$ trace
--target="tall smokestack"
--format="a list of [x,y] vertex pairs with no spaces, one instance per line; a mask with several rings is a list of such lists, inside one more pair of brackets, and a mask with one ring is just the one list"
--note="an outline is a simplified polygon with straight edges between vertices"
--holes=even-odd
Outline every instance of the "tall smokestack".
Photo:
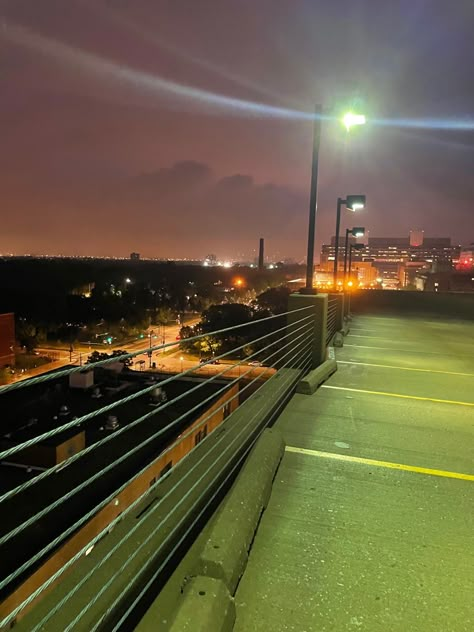
[[263,271],[264,267],[264,238],[260,238],[259,246],[259,250],[258,269]]

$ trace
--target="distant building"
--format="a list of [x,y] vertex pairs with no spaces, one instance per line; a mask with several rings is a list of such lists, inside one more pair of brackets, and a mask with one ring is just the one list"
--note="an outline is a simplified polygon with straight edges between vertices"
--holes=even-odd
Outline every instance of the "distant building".
[[415,280],[416,289],[423,291],[440,292],[474,292],[474,272],[452,271],[428,272],[418,274]]
[[[335,251],[336,238],[333,236],[330,244],[323,244],[322,247],[320,259],[320,265],[321,271],[333,271],[334,267]],[[338,266],[338,270],[342,272],[344,264],[345,236],[340,236],[339,239]],[[352,251],[352,262],[366,260],[369,256],[368,249],[357,251]],[[350,236],[348,242],[350,246],[359,242],[352,236]]]
[[[457,245],[452,245],[450,237],[425,237],[423,230],[411,230],[409,237],[369,237],[366,247],[352,252],[353,269],[358,262],[371,262],[377,276],[386,287],[404,287],[413,283],[417,272],[431,268],[438,271],[445,270],[450,270],[457,265],[460,259],[461,247]],[[334,265],[335,249],[335,237],[332,237],[331,244],[322,246],[321,259],[321,269],[328,269]],[[340,236],[338,269],[342,271],[344,256],[345,238]]]
[[415,247],[419,247],[423,245],[424,237],[424,231],[419,229],[415,230],[411,230],[410,232],[409,239],[410,246]]
[[459,260],[456,265],[456,269],[468,271],[474,269],[474,243],[472,243],[467,247],[462,249],[460,253]]
[[134,252],[133,251],[130,255],[130,260],[136,261],[140,260],[140,253]]
[[206,266],[213,267],[218,265],[218,260],[216,255],[214,254],[208,254],[205,259],[204,262],[204,266]]
[[375,284],[378,276],[378,272],[371,261],[356,261],[352,262],[351,271],[351,277],[357,281],[361,285],[365,287]]
[[15,361],[15,355],[14,351],[15,347],[15,332],[14,313],[6,313],[4,314],[0,314],[0,368],[14,365]]

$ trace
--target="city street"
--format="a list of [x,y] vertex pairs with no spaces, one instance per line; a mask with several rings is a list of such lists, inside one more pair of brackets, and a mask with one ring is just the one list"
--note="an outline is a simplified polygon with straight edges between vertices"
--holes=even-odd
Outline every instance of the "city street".
[[[138,362],[145,361],[144,368],[148,368],[149,364],[148,350],[150,341],[149,332],[155,332],[156,338],[152,337],[152,346],[157,346],[163,343],[176,342],[176,347],[168,347],[165,351],[176,349],[169,355],[159,352],[153,352],[153,360],[158,366],[158,360],[167,368],[163,369],[170,372],[177,370],[177,363],[173,361],[175,356],[180,355],[179,348],[179,343],[176,339],[179,334],[182,325],[174,324],[165,327],[161,326],[150,327],[146,336],[128,344],[106,345],[74,345],[71,352],[68,347],[59,348],[41,347],[36,349],[39,355],[50,356],[53,361],[35,368],[26,370],[22,373],[15,373],[11,378],[12,382],[20,381],[71,365],[78,365],[85,364],[90,354],[94,351],[110,353],[118,348],[130,354],[143,349],[143,353],[133,359],[133,369],[139,369]],[[195,318],[186,322],[186,325],[191,326],[199,322],[199,318]]]
[[[143,350],[143,352],[134,357],[131,369],[139,371],[151,370],[160,373],[179,373],[196,367],[196,374],[202,376],[213,376],[228,368],[222,377],[233,378],[245,376],[250,379],[261,376],[267,379],[275,373],[275,369],[267,367],[251,367],[247,364],[236,365],[236,362],[224,362],[200,366],[197,360],[188,357],[186,353],[179,349],[179,343],[177,339],[182,325],[171,325],[165,327],[163,332],[163,327],[151,327],[148,331],[148,335],[127,345],[122,344],[97,347],[83,345],[74,348],[72,352],[67,348],[52,348],[41,347],[36,350],[42,355],[48,354],[53,357],[53,361],[21,373],[17,373],[12,376],[11,382],[20,381],[71,365],[78,365],[85,364],[89,355],[94,351],[111,352],[115,349],[119,349],[131,353]],[[165,343],[176,342],[175,346],[153,352],[151,360],[148,350],[150,332],[155,332],[156,338],[152,337],[152,346],[157,346],[163,343],[163,337]],[[191,326],[198,322],[199,317],[185,323]]]

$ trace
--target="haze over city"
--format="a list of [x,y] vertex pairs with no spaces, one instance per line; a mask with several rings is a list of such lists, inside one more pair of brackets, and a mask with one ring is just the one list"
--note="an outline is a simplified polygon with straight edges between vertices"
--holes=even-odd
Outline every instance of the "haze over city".
[[[259,236],[265,235],[269,253],[300,260],[305,256],[314,103],[323,103],[331,120],[324,122],[321,152],[316,252],[333,234],[335,198],[363,191],[369,203],[358,219],[373,235],[406,236],[411,228],[423,228],[428,235],[452,237],[455,242],[472,242],[473,150],[471,28],[474,8],[470,0],[458,0],[454,6],[443,1],[405,0],[394,5],[377,2],[275,0],[203,0],[199,2],[130,0],[1,0],[0,187],[2,191],[2,224],[0,252],[124,256],[134,250],[146,257],[202,257],[213,251],[220,257],[252,256]],[[345,108],[355,105],[367,115],[368,125],[350,135],[334,118]]]

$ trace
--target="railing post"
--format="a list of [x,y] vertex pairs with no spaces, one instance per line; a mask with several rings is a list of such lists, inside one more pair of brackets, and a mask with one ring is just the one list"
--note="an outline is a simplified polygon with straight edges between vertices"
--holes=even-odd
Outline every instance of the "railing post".
[[351,311],[350,306],[351,308],[351,294],[349,291],[345,297],[345,303],[347,303],[347,315],[348,319],[352,319]]
[[350,296],[348,293],[344,293],[343,296],[343,304],[344,306],[343,311],[344,319],[348,317],[350,313]]
[[337,296],[337,301],[336,324],[336,331],[342,331],[344,328],[344,294],[339,293]]
[[[311,326],[309,332],[312,338],[312,344],[311,348],[312,356],[311,369],[316,368],[326,360],[326,344],[327,322],[328,298],[328,294],[305,295],[307,294],[290,294],[288,302],[288,311],[290,312],[287,320],[289,329],[289,333],[299,327],[298,321],[308,315],[312,315]],[[301,311],[296,311],[306,307],[313,307],[313,310]],[[300,332],[294,334],[296,338]]]
[[345,298],[343,293],[337,293],[330,295],[330,297],[336,299],[337,303],[336,320],[336,332],[342,331],[344,327],[344,308]]

